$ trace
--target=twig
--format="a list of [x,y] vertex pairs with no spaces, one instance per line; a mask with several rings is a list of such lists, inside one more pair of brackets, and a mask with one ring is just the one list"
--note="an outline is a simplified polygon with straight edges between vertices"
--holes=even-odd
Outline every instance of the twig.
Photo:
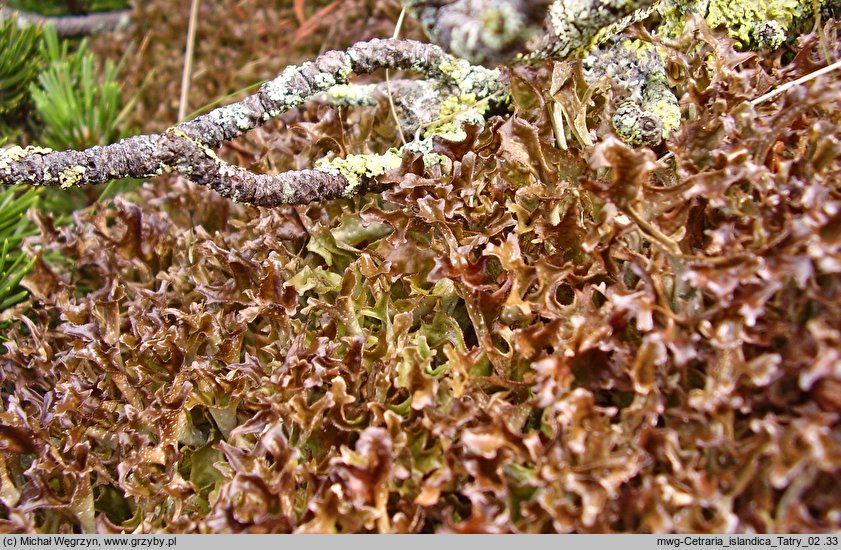
[[185,50],[185,56],[179,102],[178,117],[178,121],[183,121],[186,116],[188,107],[191,82],[194,50],[196,30],[198,23],[197,19],[198,15],[200,0],[191,0],[191,6],[188,25],[188,32]]
[[16,18],[18,23],[34,25],[50,25],[54,27],[58,35],[62,37],[76,37],[112,31],[127,27],[131,19],[131,10],[125,10],[109,12],[93,13],[85,15],[77,15],[52,17],[6,8],[0,8],[0,19]]
[[[499,79],[497,72],[469,65],[445,53],[439,47],[410,40],[378,39],[356,44],[345,51],[326,52],[311,62],[289,67],[278,77],[262,85],[258,92],[241,101],[214,110],[190,121],[181,123],[162,134],[138,135],[104,147],[94,147],[81,151],[54,152],[47,149],[14,147],[0,151],[0,184],[25,184],[67,187],[101,183],[125,177],[146,178],[165,172],[175,171],[194,182],[211,188],[226,197],[262,206],[305,203],[355,194],[367,190],[378,172],[344,173],[331,166],[309,170],[287,172],[276,176],[255,174],[220,160],[213,150],[226,141],[235,138],[338,84],[346,84],[353,73],[367,74],[379,69],[411,69],[425,73],[427,77],[475,95],[480,100],[497,92],[506,86]],[[449,72],[448,67],[457,67],[459,71]]]
[[756,105],[779,95],[795,86],[809,81],[838,69],[841,68],[841,60],[839,60],[823,68],[790,82],[786,83],[771,91],[751,101],[751,105]]
[[[387,90],[387,97],[393,119],[394,119],[398,130],[399,136],[403,145],[407,143],[402,129],[402,125],[395,107],[392,94],[390,78],[390,72],[387,68],[385,71],[385,78]],[[404,19],[406,12],[405,6],[401,11],[396,24],[392,37],[394,39],[398,38]]]

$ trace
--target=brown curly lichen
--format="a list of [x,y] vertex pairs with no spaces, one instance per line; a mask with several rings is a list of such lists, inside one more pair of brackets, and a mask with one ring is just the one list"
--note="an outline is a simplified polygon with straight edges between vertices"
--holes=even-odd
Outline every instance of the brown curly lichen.
[[[593,147],[558,149],[549,112],[550,70],[524,69],[512,74],[512,116],[490,118],[484,129],[468,125],[463,141],[434,140],[435,151],[447,161],[429,168],[414,158],[383,194],[271,210],[238,205],[171,175],[113,203],[78,213],[72,224],[59,227],[40,216],[41,233],[26,245],[42,258],[25,282],[33,296],[21,321],[8,329],[0,362],[0,529],[6,532],[690,532],[837,532],[841,527],[841,407],[838,396],[841,337],[841,79],[831,74],[753,107],[750,100],[841,55],[841,27],[831,22],[820,32],[801,38],[794,59],[738,53],[732,41],[702,28],[689,35],[668,68],[694,113],[669,139],[673,161],[659,164],[651,149],[635,150],[609,136],[608,98],[597,92],[580,102],[580,129],[599,128]],[[397,140],[387,104],[342,112],[314,103],[287,114],[222,152],[262,170],[308,167],[325,149],[362,154]],[[566,106],[577,93],[569,82],[556,94]]]

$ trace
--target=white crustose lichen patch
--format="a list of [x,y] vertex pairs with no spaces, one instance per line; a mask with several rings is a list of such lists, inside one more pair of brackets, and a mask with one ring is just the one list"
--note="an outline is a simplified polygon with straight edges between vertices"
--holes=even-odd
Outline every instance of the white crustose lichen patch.
[[325,73],[319,73],[315,78],[315,82],[316,86],[320,89],[326,89],[331,87],[337,84],[335,77],[333,75]]
[[[288,67],[276,78],[262,85],[261,90],[269,100],[277,104],[277,108],[271,109],[263,115],[263,119],[274,117],[287,110],[300,105],[309,99],[309,95],[302,95],[301,90],[294,89],[293,83],[302,71],[308,70],[314,66],[314,62],[307,62],[298,67]],[[314,89],[306,91],[314,93],[323,92],[336,85],[346,84],[353,71],[350,56],[343,65],[339,68],[335,74],[325,73],[318,73],[314,79]]]
[[288,67],[276,78],[266,83],[261,87],[263,92],[271,101],[278,104],[278,108],[269,110],[268,114],[273,117],[292,107],[302,104],[306,99],[296,91],[290,89],[292,81],[298,73],[297,67]]
[[218,172],[220,176],[229,178],[235,176],[237,171],[236,167],[227,163],[223,162],[219,159],[219,165]]
[[233,104],[216,109],[210,115],[216,123],[222,126],[225,126],[232,122],[241,130],[249,130],[252,126],[248,111],[242,104]]

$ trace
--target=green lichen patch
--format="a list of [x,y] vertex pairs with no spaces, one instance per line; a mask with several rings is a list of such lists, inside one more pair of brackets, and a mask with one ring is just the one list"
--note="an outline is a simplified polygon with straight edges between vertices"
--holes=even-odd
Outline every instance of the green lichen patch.
[[66,189],[77,185],[81,182],[83,177],[87,170],[87,168],[83,166],[72,166],[60,172],[58,175],[59,184],[62,189]]
[[376,85],[372,84],[341,84],[330,87],[326,93],[329,102],[335,105],[342,106],[353,106],[357,107],[366,106],[376,106],[377,102],[375,96]]
[[481,125],[485,123],[484,114],[487,109],[487,101],[477,101],[475,94],[467,93],[458,95],[447,95],[440,105],[440,109],[437,119],[431,122],[424,130],[423,137],[427,139],[436,136],[452,141],[461,141],[465,139],[466,135],[464,124],[474,124]]
[[764,48],[775,48],[782,44],[794,24],[813,14],[812,2],[808,0],[710,0],[706,21],[711,27],[724,26],[732,37],[737,38],[746,46]]
[[345,192],[345,196],[353,196],[363,180],[377,177],[400,166],[402,159],[398,149],[392,148],[382,154],[351,154],[343,158],[321,159],[315,163],[315,169],[332,174],[344,176],[348,183]]

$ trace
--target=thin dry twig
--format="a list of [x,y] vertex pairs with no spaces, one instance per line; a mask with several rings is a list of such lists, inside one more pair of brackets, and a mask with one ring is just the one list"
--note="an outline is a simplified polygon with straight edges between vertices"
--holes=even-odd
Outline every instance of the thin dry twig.
[[196,30],[198,25],[198,15],[200,0],[191,0],[191,6],[188,25],[188,30],[185,51],[185,56],[180,95],[179,101],[178,120],[181,121],[185,119],[188,109],[194,52]]
[[786,83],[771,91],[749,102],[754,106],[771,99],[785,92],[793,87],[807,82],[841,68],[841,60],[839,60],[823,68],[790,82]]
[[83,15],[55,16],[48,16],[0,7],[0,19],[16,18],[18,23],[34,25],[50,25],[54,27],[58,35],[62,37],[78,37],[117,30],[128,26],[131,20],[131,10],[124,10],[108,12],[94,13]]
[[[401,141],[404,146],[407,142],[402,129],[402,125],[396,110],[392,94],[390,78],[390,70],[385,70],[385,77],[387,92],[387,98],[392,116],[395,121]],[[401,11],[396,24],[392,38],[397,40],[406,14],[406,8],[404,7]]]

